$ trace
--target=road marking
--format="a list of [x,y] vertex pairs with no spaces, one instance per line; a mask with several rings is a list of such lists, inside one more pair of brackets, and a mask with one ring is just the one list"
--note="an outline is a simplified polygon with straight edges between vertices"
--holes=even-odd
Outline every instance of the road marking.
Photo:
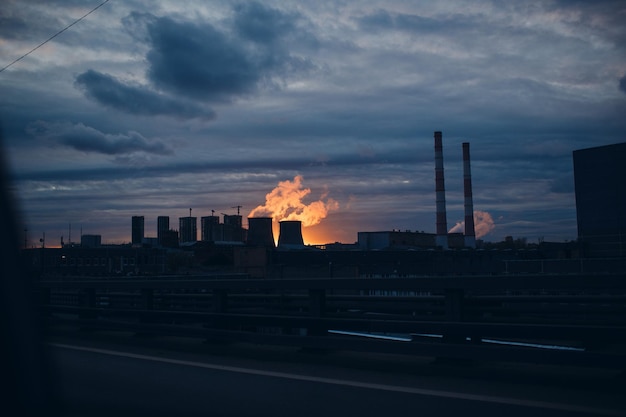
[[569,404],[519,399],[515,398],[463,393],[457,392],[372,383],[312,376],[272,371],[252,369],[233,366],[221,365],[159,357],[112,350],[55,343],[49,343],[49,345],[60,348],[68,349],[143,360],[201,368],[252,375],[272,377],[294,380],[352,387],[387,391],[437,397],[520,406],[581,413],[611,416],[626,416],[626,411],[591,407]]

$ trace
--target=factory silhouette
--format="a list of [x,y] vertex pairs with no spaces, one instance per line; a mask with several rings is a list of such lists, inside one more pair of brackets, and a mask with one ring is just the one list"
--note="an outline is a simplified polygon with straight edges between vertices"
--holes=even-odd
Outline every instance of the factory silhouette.
[[239,205],[236,215],[223,214],[223,223],[214,213],[200,218],[200,239],[198,239],[198,223],[190,207],[188,216],[179,218],[178,230],[172,229],[168,215],[157,217],[157,237],[144,237],[145,216],[133,216],[131,220],[131,243],[126,245],[102,245],[100,235],[82,235],[80,244],[69,241],[60,248],[40,248],[26,250],[33,274],[64,276],[86,275],[101,276],[122,275],[199,274],[237,272],[255,277],[312,276],[380,277],[461,274],[480,274],[562,272],[579,272],[583,269],[604,272],[625,269],[626,251],[626,167],[621,163],[626,157],[626,143],[573,151],[578,233],[577,242],[527,244],[525,240],[507,237],[504,242],[488,243],[477,240],[475,231],[469,142],[463,143],[464,233],[449,233],[447,224],[442,132],[436,131],[434,135],[435,165],[436,233],[405,231],[359,231],[357,243],[348,244],[304,245],[301,220],[279,220],[279,235],[276,245],[273,230],[273,217],[247,217],[248,229],[244,228]]
[[[145,216],[132,216],[131,245],[156,244],[167,247],[186,246],[199,242],[240,242],[255,246],[276,247],[273,232],[273,217],[248,217],[248,229],[243,228],[243,218],[240,214],[240,206],[235,206],[238,215],[223,214],[223,224],[215,213],[200,218],[200,239],[198,239],[198,218],[192,216],[192,208],[189,209],[189,216],[179,218],[178,230],[170,229],[170,217],[161,215],[157,219],[157,239],[144,237]],[[428,248],[476,248],[476,242],[474,226],[469,147],[469,143],[463,143],[465,230],[463,235],[456,233],[449,233],[446,217],[442,133],[438,131],[434,133],[435,145],[436,221],[436,235],[422,232],[399,231],[385,232],[358,232],[358,248],[368,250],[402,246]],[[302,222],[298,220],[281,220],[279,224],[278,249],[306,249],[302,233]]]

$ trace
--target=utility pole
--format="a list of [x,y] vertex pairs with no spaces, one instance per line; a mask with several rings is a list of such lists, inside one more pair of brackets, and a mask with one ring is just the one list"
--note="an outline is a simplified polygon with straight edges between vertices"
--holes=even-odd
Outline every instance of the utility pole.
[[240,205],[236,205],[238,206],[234,206],[230,208],[237,208],[237,215],[240,215],[240,208],[242,208],[242,206]]

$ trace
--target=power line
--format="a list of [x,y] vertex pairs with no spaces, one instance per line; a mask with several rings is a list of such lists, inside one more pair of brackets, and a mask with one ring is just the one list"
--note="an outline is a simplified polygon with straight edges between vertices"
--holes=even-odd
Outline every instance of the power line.
[[11,66],[27,56],[47,43],[59,35],[67,30],[71,27],[85,18],[108,2],[110,0],[105,0],[87,13],[64,28],[56,33],[46,40],[38,45],[34,48],[28,52],[16,59],[12,62],[1,69],[0,68],[0,73]]

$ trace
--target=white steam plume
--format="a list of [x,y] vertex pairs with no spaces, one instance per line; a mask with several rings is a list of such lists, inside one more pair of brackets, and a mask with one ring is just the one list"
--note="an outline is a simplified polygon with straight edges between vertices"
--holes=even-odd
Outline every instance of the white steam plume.
[[267,194],[265,204],[257,207],[251,211],[248,217],[272,217],[275,221],[292,220],[297,220],[301,221],[303,227],[313,226],[321,222],[327,215],[329,211],[338,209],[339,205],[337,201],[327,197],[326,194],[322,195],[319,200],[306,204],[302,200],[311,193],[311,189],[302,187],[303,176],[296,175],[292,181],[287,180],[278,183],[277,187]]
[[[473,215],[474,219],[474,225],[476,238],[481,238],[488,234],[494,230],[496,226],[492,217],[488,212],[484,211],[474,211]],[[465,225],[464,220],[456,223],[454,227],[449,230],[449,233],[463,233]]]

